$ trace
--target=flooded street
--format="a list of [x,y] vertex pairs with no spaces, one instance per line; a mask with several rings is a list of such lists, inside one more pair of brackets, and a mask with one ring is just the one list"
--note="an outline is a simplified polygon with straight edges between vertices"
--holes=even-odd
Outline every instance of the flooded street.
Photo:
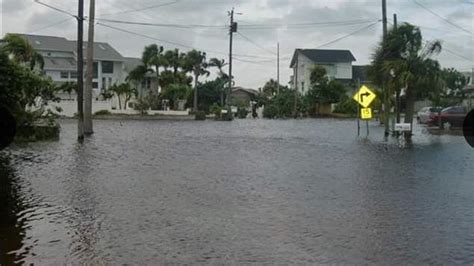
[[460,135],[430,135],[423,129],[417,128],[413,147],[401,150],[393,140],[387,144],[382,141],[383,131],[375,122],[371,125],[369,139],[357,139],[354,120],[318,120],[238,120],[233,122],[157,121],[95,121],[96,134],[81,145],[77,144],[75,120],[62,121],[61,139],[57,142],[48,142],[12,147],[0,153],[0,264],[22,263],[49,264],[182,264],[263,263],[276,264],[474,264],[474,151]]

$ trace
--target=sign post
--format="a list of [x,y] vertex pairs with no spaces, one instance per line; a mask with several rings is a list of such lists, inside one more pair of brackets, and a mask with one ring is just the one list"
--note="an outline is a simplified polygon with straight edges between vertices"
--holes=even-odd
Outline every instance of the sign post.
[[372,119],[373,115],[372,108],[369,107],[371,103],[375,100],[376,96],[377,95],[368,88],[365,85],[361,87],[360,88],[353,97],[353,98],[359,105],[364,107],[360,109],[358,105],[358,115],[362,120],[366,120],[367,134],[368,137],[369,135],[369,130],[368,121]]

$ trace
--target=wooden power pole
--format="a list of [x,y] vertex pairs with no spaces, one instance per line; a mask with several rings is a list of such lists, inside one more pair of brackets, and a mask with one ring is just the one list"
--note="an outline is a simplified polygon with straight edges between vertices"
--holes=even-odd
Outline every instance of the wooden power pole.
[[[384,106],[384,119],[385,133],[385,137],[389,137],[389,130],[390,132],[389,123],[390,108],[389,99],[389,89],[386,82],[385,81],[383,85],[384,99],[383,98]],[[382,0],[382,12],[383,32],[383,40],[386,41],[387,35],[387,9],[386,0]]]
[[77,105],[78,111],[78,140],[81,141],[84,139],[84,114],[83,109],[84,105],[83,100],[84,81],[83,68],[83,32],[84,10],[84,0],[78,0],[78,14],[77,18],[78,24],[77,49]]
[[279,94],[280,90],[280,46],[278,41],[277,46],[277,94]]
[[87,48],[87,57],[86,61],[87,65],[86,76],[86,80],[84,94],[84,133],[87,135],[93,134],[92,108],[92,93],[93,87],[94,67],[93,69],[94,62],[93,58],[94,50],[94,31],[95,9],[95,0],[90,0],[89,21],[88,37]]

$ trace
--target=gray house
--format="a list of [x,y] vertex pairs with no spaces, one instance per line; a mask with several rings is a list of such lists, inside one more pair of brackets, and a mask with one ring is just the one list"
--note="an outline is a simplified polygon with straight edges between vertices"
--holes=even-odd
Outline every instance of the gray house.
[[[44,74],[52,78],[53,81],[58,84],[76,81],[77,77],[77,42],[60,37],[36,35],[18,34],[28,40],[35,50],[43,56],[45,62],[44,69]],[[103,91],[111,86],[115,83],[120,83],[124,82],[127,75],[125,67],[125,58],[108,43],[100,42],[94,43],[94,68],[93,87],[94,95],[98,95]],[[85,42],[83,47],[84,51],[84,59],[85,61],[87,43]]]
[[292,88],[296,88],[302,95],[306,94],[310,86],[310,73],[313,66],[318,65],[325,68],[329,79],[340,81],[345,84],[352,82],[353,78],[353,72],[352,63],[357,60],[349,50],[336,50],[314,49],[296,49],[291,61],[290,66],[293,70],[293,74],[290,79],[290,84]]

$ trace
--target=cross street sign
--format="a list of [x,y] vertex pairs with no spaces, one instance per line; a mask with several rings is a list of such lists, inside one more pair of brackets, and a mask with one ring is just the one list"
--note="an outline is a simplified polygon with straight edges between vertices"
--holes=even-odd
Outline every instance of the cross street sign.
[[362,86],[359,90],[353,97],[354,100],[356,101],[365,108],[367,108],[372,102],[376,97],[375,93],[373,92],[365,86]]

